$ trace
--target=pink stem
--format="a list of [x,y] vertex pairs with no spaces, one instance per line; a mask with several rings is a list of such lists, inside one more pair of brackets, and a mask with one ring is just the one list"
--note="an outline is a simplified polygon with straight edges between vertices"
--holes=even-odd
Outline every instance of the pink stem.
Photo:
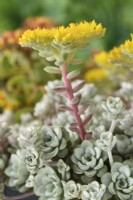
[[5,195],[4,200],[18,200],[28,197],[33,196],[35,194],[32,192],[28,192],[30,193],[26,193],[24,194],[11,197],[6,196]]
[[[70,80],[67,79],[68,70],[66,65],[60,67],[64,83],[67,91],[67,95],[69,100],[72,100],[74,97],[72,86]],[[81,140],[84,140],[86,133],[82,120],[78,112],[78,103],[70,105],[72,106],[74,116],[77,123],[79,127],[80,136]]]

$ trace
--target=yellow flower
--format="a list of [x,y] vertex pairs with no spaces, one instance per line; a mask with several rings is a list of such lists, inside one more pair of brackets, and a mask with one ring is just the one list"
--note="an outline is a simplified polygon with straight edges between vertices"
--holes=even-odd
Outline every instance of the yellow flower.
[[133,58],[133,38],[133,34],[131,34],[131,40],[132,38],[131,42],[130,40],[124,41],[126,42],[122,45],[121,46],[123,54],[125,54],[129,57]]
[[67,28],[61,27],[60,27],[55,35],[55,40],[60,43],[62,44],[66,44],[70,43],[74,44],[74,46],[81,46],[86,44],[91,39],[95,37],[100,37],[104,35],[105,31],[105,29],[101,27],[103,26],[100,24],[97,25],[95,21],[93,21],[89,23],[85,21],[78,24],[71,23]]
[[25,31],[21,38],[20,38],[19,42],[22,46],[33,47],[34,49],[34,45],[37,46],[40,44],[40,45],[45,46],[49,44],[53,39],[53,34],[54,36],[53,32],[55,31],[53,27],[53,29],[49,31],[48,29],[40,29],[38,28],[34,30],[29,30]]
[[110,51],[109,56],[110,62],[112,63],[117,67],[121,66],[122,67],[131,67],[133,64],[133,43],[131,41],[127,40],[126,42],[125,40],[125,43],[116,48],[116,47]]
[[116,70],[116,68],[122,66],[120,67],[130,66],[133,62],[133,61],[129,55],[128,56],[126,52],[125,54],[124,45],[120,45],[119,47],[114,47],[111,51],[107,52],[104,52],[104,51],[100,53],[95,55],[94,60],[98,66],[99,66],[108,70]]
[[130,41],[131,40],[127,40],[123,43],[125,44],[123,44],[116,48],[116,47],[109,52],[109,56],[110,62],[117,66],[128,67],[132,67],[133,65],[133,35],[131,35],[132,40]]
[[113,60],[117,59],[115,60],[120,59],[121,55],[121,48],[120,47],[116,48],[118,47],[114,47],[109,53],[109,59],[115,59]]
[[115,47],[111,50],[108,52],[102,52],[96,55],[95,54],[94,60],[98,66],[102,67],[104,69],[108,70],[108,73],[109,71],[112,78],[117,76],[118,77],[121,79],[122,76],[125,77],[129,76],[129,71],[132,66],[133,68],[133,35],[131,35],[132,39],[130,42],[130,40],[124,41],[126,42],[118,47]]
[[94,60],[98,66],[99,66],[106,69],[112,69],[110,70],[114,69],[114,65],[110,63],[110,60],[109,53],[108,53],[104,51],[101,52],[95,55]]
[[50,30],[45,29],[41,29],[29,30],[25,31],[19,41],[22,46],[32,47],[39,50],[43,50],[46,46],[50,46],[53,48],[52,44],[54,43],[60,45],[66,45],[70,44],[74,47],[80,47],[86,45],[89,41],[90,39],[103,36],[105,32],[105,28],[102,28],[102,25],[100,24],[97,25],[95,21],[90,22],[90,23],[85,21],[78,24],[71,23],[68,27],[61,26],[56,28],[48,29]]
[[99,68],[95,69],[93,69],[89,71],[85,74],[85,77],[84,77],[86,81],[90,82],[95,81],[100,81],[106,79],[108,76],[107,70]]

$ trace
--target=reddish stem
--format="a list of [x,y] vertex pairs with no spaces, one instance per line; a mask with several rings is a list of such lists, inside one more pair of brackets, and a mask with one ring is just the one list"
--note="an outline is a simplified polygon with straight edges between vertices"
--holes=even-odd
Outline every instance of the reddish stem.
[[[67,91],[67,95],[69,100],[72,100],[74,97],[72,86],[70,80],[67,79],[68,70],[66,65],[64,65],[60,67],[64,83]],[[71,107],[72,107],[74,116],[77,123],[79,127],[80,136],[81,140],[84,140],[86,133],[82,120],[78,112],[79,112],[78,109],[78,103],[74,104],[72,104]]]
[[30,193],[26,193],[24,194],[11,197],[6,196],[5,195],[4,200],[19,200],[24,198],[29,197],[34,195],[34,192],[28,192]]

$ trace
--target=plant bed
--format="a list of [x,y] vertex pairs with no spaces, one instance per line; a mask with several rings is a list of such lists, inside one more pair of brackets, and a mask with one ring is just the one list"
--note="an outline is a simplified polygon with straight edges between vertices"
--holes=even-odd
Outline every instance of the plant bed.
[[[13,112],[7,111],[1,114],[1,132],[4,136],[1,140],[0,146],[1,150],[0,159],[0,166],[2,170],[1,176],[4,184],[24,194],[25,197],[34,194],[39,197],[39,200],[68,200],[72,199],[91,200],[106,200],[110,199],[117,200],[133,200],[133,138],[132,134],[133,126],[133,101],[133,85],[131,77],[129,73],[130,68],[128,64],[132,64],[132,52],[133,42],[129,41],[107,53],[96,55],[95,60],[101,65],[106,63],[108,72],[114,77],[115,86],[106,93],[99,89],[97,89],[93,83],[87,83],[83,80],[76,80],[80,73],[79,70],[71,70],[71,65],[81,63],[81,60],[75,58],[75,53],[86,48],[92,39],[103,36],[105,31],[101,24],[97,24],[93,21],[76,24],[71,24],[65,28],[63,27],[53,28],[49,30],[45,29],[26,30],[20,39],[20,44],[25,47],[31,47],[39,52],[39,55],[46,59],[50,62],[50,66],[45,67],[46,72],[57,74],[61,76],[62,80],[49,81],[45,87],[46,92],[40,101],[36,103],[33,114],[28,113],[21,115],[19,123],[13,122]],[[116,79],[118,71],[117,67],[123,69],[123,66],[129,67],[127,71],[123,70],[120,76]],[[130,82],[123,82],[127,78]],[[17,197],[8,197],[14,199]],[[28,197],[32,199],[35,197]]]

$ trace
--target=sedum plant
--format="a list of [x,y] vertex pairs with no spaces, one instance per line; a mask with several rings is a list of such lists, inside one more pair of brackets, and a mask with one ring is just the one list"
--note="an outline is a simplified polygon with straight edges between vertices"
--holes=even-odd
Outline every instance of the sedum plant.
[[75,174],[80,174],[83,182],[89,182],[89,178],[92,177],[96,176],[95,175],[99,177],[106,172],[107,168],[104,164],[104,162],[107,158],[107,154],[104,152],[98,147],[97,147],[91,142],[87,140],[84,140],[79,147],[75,148],[74,151],[73,156],[72,154],[71,159],[73,163],[73,170]]
[[[109,96],[98,91],[93,83],[86,83],[82,80],[76,80],[80,73],[79,70],[72,70],[71,65],[81,63],[81,61],[75,57],[78,50],[83,50],[87,48],[92,39],[103,36],[105,31],[101,24],[97,24],[95,21],[89,22],[84,21],[78,24],[71,23],[66,27],[62,26],[49,29],[43,29],[39,28],[32,30],[28,30],[23,33],[19,41],[23,47],[29,47],[38,51],[39,55],[47,60],[51,64],[43,69],[49,73],[57,74],[61,76],[61,80],[49,81],[44,87],[45,93],[40,101],[36,103],[33,114],[28,113],[20,116],[20,122],[18,123],[5,117],[4,122],[1,120],[0,146],[0,165],[2,169],[2,178],[0,185],[1,196],[2,196],[3,184],[14,188],[23,193],[27,191],[27,193],[12,198],[13,200],[34,195],[38,196],[39,200],[114,200],[133,200],[133,150],[132,146],[133,142],[132,129],[132,93],[131,84],[126,94],[121,83],[121,88],[114,89]],[[10,198],[3,195],[3,199],[7,200]],[[122,63],[123,57],[116,61]],[[6,142],[6,146],[2,147],[4,143],[2,137]],[[3,155],[12,155],[5,158]],[[127,98],[124,97],[128,94]]]
[[82,187],[82,191],[81,196],[82,200],[92,200],[96,199],[98,200],[105,199],[104,196],[104,194],[106,190],[106,186],[103,184],[100,185],[97,181],[92,181],[94,182],[89,183],[91,184],[85,185]]
[[61,200],[63,197],[63,189],[62,184],[60,179],[56,173],[54,169],[48,166],[47,167],[40,169],[36,177],[35,178],[34,192],[39,196],[40,196],[39,200],[47,199],[45,200],[50,199]]
[[80,199],[81,189],[81,185],[77,183],[77,184],[72,180],[68,181],[67,183],[65,182],[63,182],[64,192],[64,198],[69,200],[70,199]]
[[6,175],[8,175],[10,177],[8,185],[11,187],[15,187],[18,191],[23,192],[27,191],[28,190],[25,185],[25,181],[26,181],[29,175],[29,173],[25,166],[24,162],[23,157],[20,150],[19,150],[15,153],[17,154],[12,154],[10,160],[9,166],[7,167],[5,171]]
[[127,199],[131,200],[133,197],[132,198],[133,184],[133,173],[132,169],[133,163],[132,165],[132,160],[128,160],[123,163],[120,163],[116,162],[112,165],[111,169],[111,173],[106,173],[102,178],[102,183],[106,185],[107,188],[109,193],[112,195],[118,194],[116,195],[120,198],[119,199],[123,200]]
[[41,151],[42,151],[44,159],[46,160],[50,160],[55,158],[56,160],[56,157],[61,158],[63,158],[67,156],[68,152],[69,133],[63,128],[57,127],[51,127],[43,126],[40,132],[40,137],[37,143],[37,148]]

